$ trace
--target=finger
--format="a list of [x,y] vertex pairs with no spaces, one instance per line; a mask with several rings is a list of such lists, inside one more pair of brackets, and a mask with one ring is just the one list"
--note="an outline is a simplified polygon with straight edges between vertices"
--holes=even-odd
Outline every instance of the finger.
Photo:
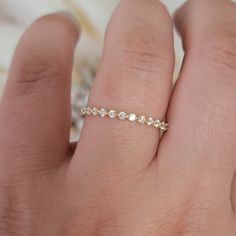
[[[206,194],[212,198],[223,198],[228,201],[229,197],[230,187],[236,162],[236,128],[235,124],[236,112],[235,102],[236,96],[236,72],[235,68],[236,62],[236,49],[235,45],[236,35],[236,5],[229,1],[220,0],[214,1],[212,0],[188,1],[176,14],[176,23],[183,40],[185,51],[185,58],[179,79],[173,93],[168,113],[168,119],[171,127],[164,138],[159,150],[159,169],[162,173],[164,178],[169,179],[169,184],[175,184],[178,178],[178,188],[181,182],[183,187],[192,191],[192,186],[198,184],[201,188],[202,192],[197,188],[195,197],[199,200]],[[172,172],[168,171],[168,178],[165,173],[170,167]]]
[[[89,100],[90,105],[99,107],[112,108],[129,113],[133,112],[138,115],[142,114],[148,117],[159,118],[164,119],[171,89],[174,56],[173,47],[172,25],[171,20],[166,10],[160,2],[152,0],[142,1],[127,0],[121,2],[112,17],[107,32],[101,66],[94,82]],[[85,152],[89,156],[94,156],[95,153],[102,158],[107,155],[118,156],[117,161],[129,158],[130,162],[135,161],[138,165],[141,163],[149,163],[155,154],[159,138],[159,133],[156,128],[138,124],[137,122],[121,121],[118,118],[114,119],[94,117],[87,117],[83,128],[78,151]]]
[[11,151],[17,153],[15,149],[19,151],[22,157],[22,152],[29,153],[31,159],[39,153],[44,156],[56,159],[60,159],[66,153],[68,147],[70,124],[70,80],[73,61],[73,52],[78,36],[78,28],[75,24],[68,16],[61,14],[51,14],[43,17],[33,23],[23,36],[17,47],[11,67],[9,77],[1,103],[0,110],[0,143],[4,150],[9,150],[9,156],[11,156]]

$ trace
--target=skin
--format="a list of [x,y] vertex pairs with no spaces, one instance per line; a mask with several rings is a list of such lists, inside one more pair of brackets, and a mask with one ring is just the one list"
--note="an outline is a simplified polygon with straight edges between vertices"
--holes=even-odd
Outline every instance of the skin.
[[79,28],[68,17],[61,14],[48,15],[39,19],[25,32],[16,49],[7,84],[0,105],[0,235],[9,236],[65,236],[131,236],[236,236],[236,180],[235,176],[236,160],[236,21],[236,4],[226,0],[189,0],[175,13],[174,22],[182,38],[185,52],[185,58],[178,81],[172,91],[172,78],[174,63],[173,34],[172,20],[164,6],[156,0],[121,0],[111,19],[107,31],[101,64],[90,94],[89,104],[97,106],[111,107],[162,118],[166,116],[171,128],[161,138],[158,130],[128,122],[90,117],[86,117],[80,140],[76,147],[69,143],[70,115],[70,81],[74,50],[79,34]]

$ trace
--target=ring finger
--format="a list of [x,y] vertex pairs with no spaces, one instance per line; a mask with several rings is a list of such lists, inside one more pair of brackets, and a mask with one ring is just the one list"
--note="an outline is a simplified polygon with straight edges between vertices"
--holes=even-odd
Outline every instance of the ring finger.
[[[117,111],[124,111],[128,114],[133,113],[155,118],[164,119],[168,103],[172,85],[172,79],[174,59],[172,26],[171,19],[162,4],[158,1],[127,0],[121,2],[113,15],[107,31],[104,50],[101,65],[92,88],[89,103],[92,107],[113,109]],[[93,116],[88,116],[85,121],[77,151],[81,153],[79,160],[84,156],[91,159],[96,152],[96,158],[101,158],[109,156],[116,157],[115,163],[125,160],[143,168],[143,165],[148,165],[155,155],[159,138],[159,131],[154,126],[150,127],[146,124],[141,125],[137,122],[121,121],[105,117],[101,119]]]

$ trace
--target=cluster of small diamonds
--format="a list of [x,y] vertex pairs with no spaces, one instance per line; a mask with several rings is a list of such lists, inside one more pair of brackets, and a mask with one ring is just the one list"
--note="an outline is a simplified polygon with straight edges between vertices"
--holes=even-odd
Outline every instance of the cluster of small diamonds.
[[110,118],[117,118],[121,120],[128,120],[132,122],[136,122],[141,124],[145,124],[149,126],[153,126],[160,129],[160,130],[165,131],[168,129],[168,123],[162,122],[160,120],[149,117],[148,118],[143,115],[137,115],[134,113],[127,113],[123,111],[116,111],[112,109],[100,108],[93,107],[87,106],[88,107],[81,108],[81,115],[85,116],[87,115],[91,115],[95,116],[100,115],[98,116],[104,117],[108,116]]

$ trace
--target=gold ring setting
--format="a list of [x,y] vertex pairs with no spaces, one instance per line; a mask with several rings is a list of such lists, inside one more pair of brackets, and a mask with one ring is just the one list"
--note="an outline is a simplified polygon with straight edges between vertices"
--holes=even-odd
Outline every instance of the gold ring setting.
[[141,124],[154,127],[159,129],[162,131],[167,131],[168,127],[168,123],[163,122],[158,119],[155,119],[151,117],[147,117],[143,115],[137,115],[134,113],[133,112],[129,113],[122,111],[118,111],[113,109],[99,108],[88,106],[81,108],[81,115],[84,116],[90,115],[94,116],[107,117],[112,119],[127,120],[131,122],[135,122]]

